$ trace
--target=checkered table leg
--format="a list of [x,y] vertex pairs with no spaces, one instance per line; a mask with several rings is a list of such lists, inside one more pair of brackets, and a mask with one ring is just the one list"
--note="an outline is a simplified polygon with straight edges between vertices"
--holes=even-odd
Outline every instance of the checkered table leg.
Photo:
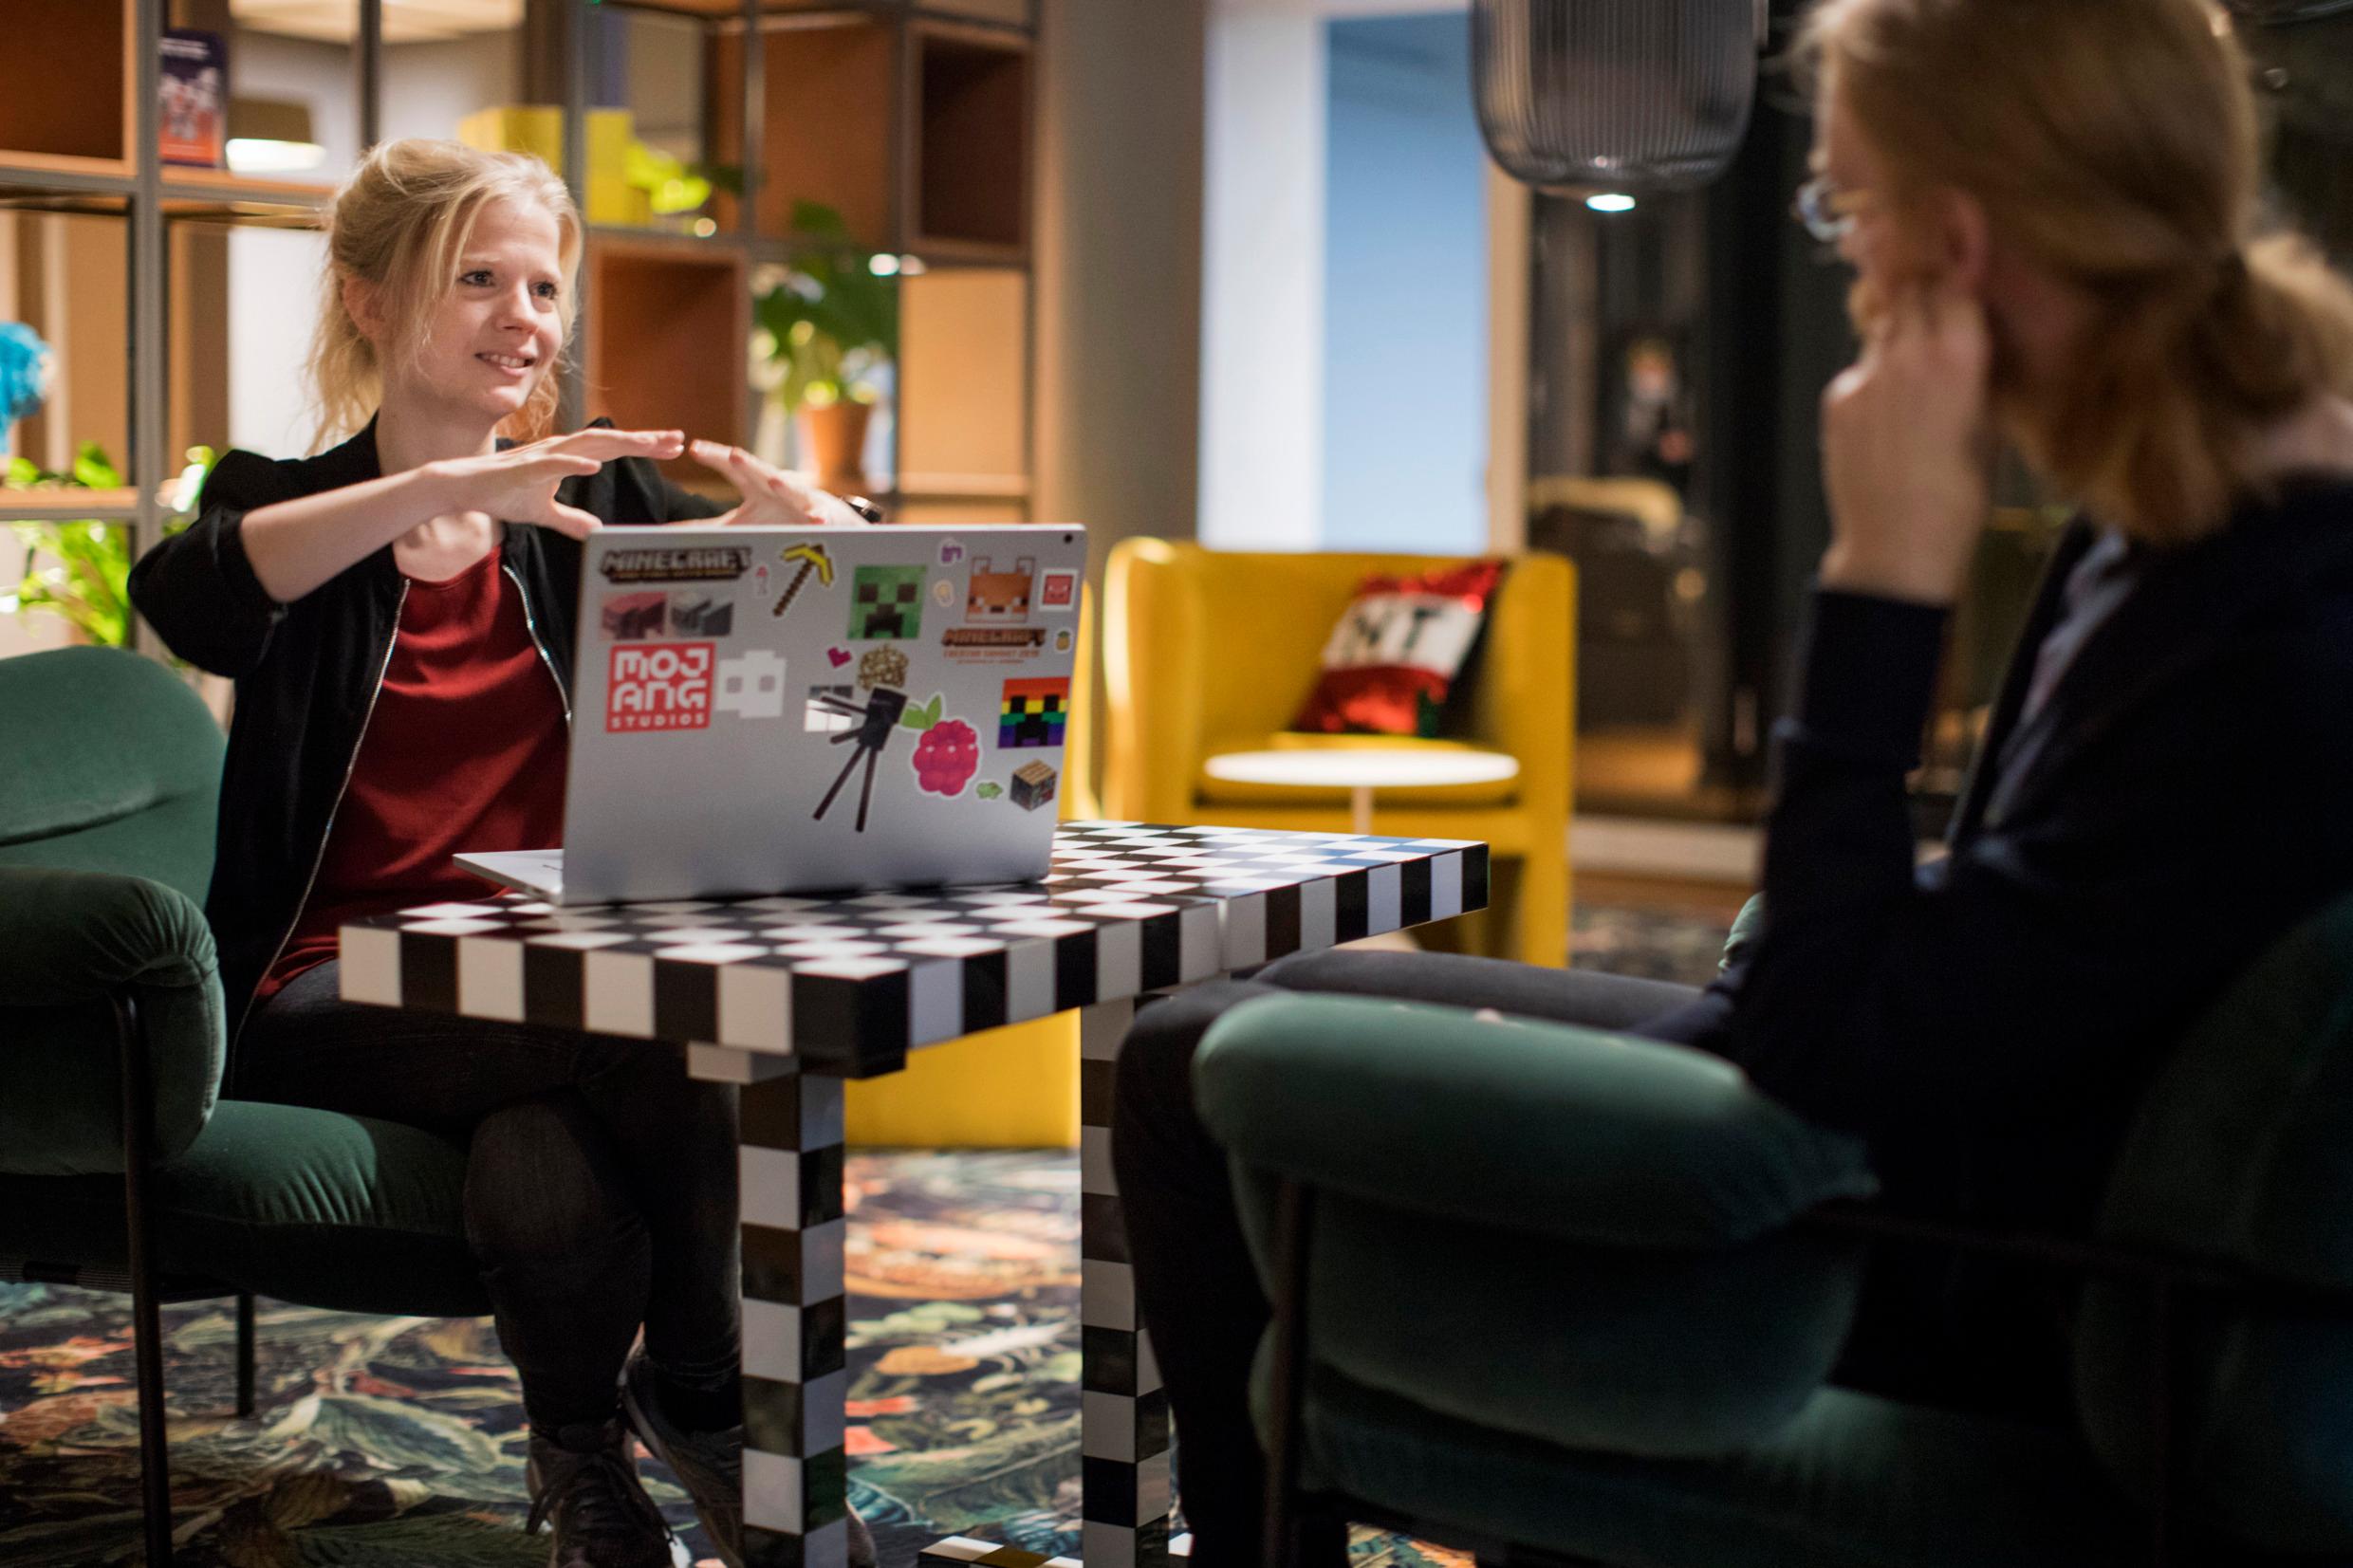
[[788,1059],[754,1058],[750,1076],[785,1069],[743,1087],[739,1143],[742,1204],[745,1549],[746,1568],[846,1568],[845,1336],[843,1080],[798,1074]]
[[1167,1404],[1148,1340],[1138,1319],[1124,1225],[1110,1160],[1111,1089],[1116,1060],[1135,1010],[1132,1000],[1089,1005],[1082,1013],[1082,1134],[1083,1514],[1081,1556],[1087,1568],[1165,1568],[1170,1550],[1169,1522],[1173,1498],[1171,1423]]

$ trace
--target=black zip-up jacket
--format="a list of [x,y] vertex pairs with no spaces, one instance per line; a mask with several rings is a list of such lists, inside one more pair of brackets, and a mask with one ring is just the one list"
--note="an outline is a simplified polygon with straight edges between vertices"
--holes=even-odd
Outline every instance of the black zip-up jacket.
[[[224,766],[214,867],[205,908],[218,944],[222,979],[235,1030],[241,1030],[254,990],[300,916],[392,649],[406,583],[387,544],[289,605],[274,601],[260,584],[245,553],[240,526],[248,510],[381,477],[373,422],[350,440],[312,458],[274,461],[239,450],[224,454],[207,480],[195,524],[146,552],[129,577],[132,601],[176,654],[203,669],[235,679],[236,699]],[[579,543],[552,530],[510,524],[504,531],[502,568],[522,595],[530,632],[569,712],[581,556]],[[628,457],[559,488],[558,498],[608,523],[654,524],[715,515],[720,507],[668,484],[650,462]]]

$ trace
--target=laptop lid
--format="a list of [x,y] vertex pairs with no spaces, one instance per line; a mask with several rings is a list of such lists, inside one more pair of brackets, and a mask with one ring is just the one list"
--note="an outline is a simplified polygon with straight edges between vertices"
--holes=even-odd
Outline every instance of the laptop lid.
[[584,547],[562,899],[573,903],[1031,879],[1047,871],[1055,827],[1085,550],[1084,529],[1057,524],[837,528],[672,526],[602,528]]

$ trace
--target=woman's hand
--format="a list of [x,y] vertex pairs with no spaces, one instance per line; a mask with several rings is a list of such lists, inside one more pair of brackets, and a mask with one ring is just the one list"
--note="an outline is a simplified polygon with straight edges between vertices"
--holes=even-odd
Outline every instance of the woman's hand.
[[621,457],[669,458],[677,456],[686,445],[682,432],[622,431],[594,428],[472,457],[442,460],[426,466],[443,512],[477,511],[503,521],[539,525],[581,540],[602,526],[593,513],[556,501],[555,490],[564,480],[594,473],[603,463]]
[[711,521],[713,525],[864,526],[865,520],[836,496],[810,485],[796,475],[774,468],[738,448],[697,439],[688,449],[694,458],[730,481],[743,497],[737,507]]
[[1831,382],[1823,398],[1824,468],[1833,525],[1833,541],[1821,565],[1821,583],[1827,587],[1941,605],[1958,599],[1988,517],[1992,440],[1989,415],[1990,332],[1982,305],[1973,296],[1938,283],[1900,297],[1869,332],[1862,359]]

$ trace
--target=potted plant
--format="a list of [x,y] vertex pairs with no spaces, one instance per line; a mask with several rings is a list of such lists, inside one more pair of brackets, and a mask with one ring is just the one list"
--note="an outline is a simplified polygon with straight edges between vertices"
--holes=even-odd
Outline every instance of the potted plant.
[[[821,485],[833,489],[864,489],[862,456],[872,409],[880,393],[880,378],[898,355],[898,297],[892,281],[876,271],[876,254],[855,245],[839,212],[821,203],[796,201],[791,223],[798,249],[780,281],[761,293],[755,304],[755,350],[777,378],[771,397],[787,415],[798,415],[803,453]],[[897,257],[886,257],[885,274],[897,272]]]
[[[131,564],[129,530],[118,525],[89,520],[19,522],[9,526],[25,549],[23,576],[14,591],[0,595],[0,611],[21,615],[52,614],[65,618],[82,641],[112,646],[127,645],[131,622],[127,580]],[[19,455],[0,462],[0,483],[12,489],[119,489],[123,479],[96,442],[83,442],[69,471],[50,471]],[[179,517],[164,526],[167,533],[182,528],[215,454],[200,446],[188,451],[189,467],[168,485],[163,503]]]

